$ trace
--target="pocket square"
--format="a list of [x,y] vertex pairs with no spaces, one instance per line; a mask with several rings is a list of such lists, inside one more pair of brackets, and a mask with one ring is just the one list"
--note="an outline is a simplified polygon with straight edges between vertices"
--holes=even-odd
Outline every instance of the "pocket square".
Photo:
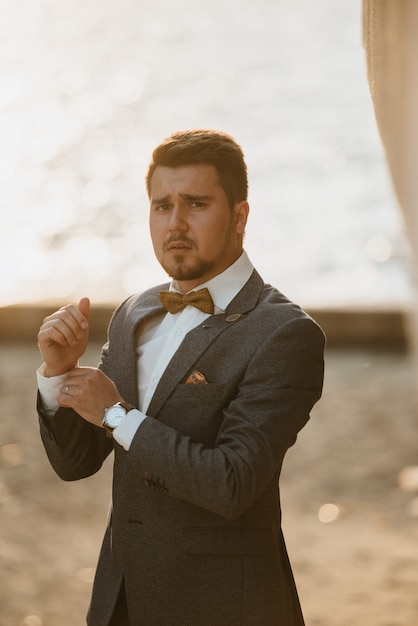
[[196,370],[194,370],[186,380],[186,384],[208,384],[206,379],[204,375],[200,372]]

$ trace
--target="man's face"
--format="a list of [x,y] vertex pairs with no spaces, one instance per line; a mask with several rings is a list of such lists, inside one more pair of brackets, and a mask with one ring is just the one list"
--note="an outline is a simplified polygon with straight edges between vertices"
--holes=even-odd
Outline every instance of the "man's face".
[[180,291],[186,292],[224,271],[228,267],[239,257],[242,251],[242,240],[248,213],[248,205],[245,200],[230,208],[225,192],[219,183],[216,169],[211,165],[197,164],[175,168],[160,166],[156,168],[151,180],[150,193],[150,231],[156,257],[169,276],[175,280]]

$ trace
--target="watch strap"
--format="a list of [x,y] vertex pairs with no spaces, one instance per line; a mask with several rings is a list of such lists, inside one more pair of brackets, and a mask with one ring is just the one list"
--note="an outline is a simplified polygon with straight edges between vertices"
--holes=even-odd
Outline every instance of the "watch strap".
[[137,407],[135,407],[124,401],[120,401],[118,404],[123,408],[125,409],[127,413],[130,411],[135,409]]

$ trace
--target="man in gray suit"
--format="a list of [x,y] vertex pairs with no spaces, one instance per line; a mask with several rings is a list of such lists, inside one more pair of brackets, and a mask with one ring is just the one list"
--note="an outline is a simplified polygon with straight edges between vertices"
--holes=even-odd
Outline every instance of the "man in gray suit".
[[78,367],[78,358],[84,353],[88,338],[89,299],[64,307],[45,319],[37,337],[44,362],[38,371],[40,428],[43,442],[53,468],[63,480],[77,480],[97,472],[110,452],[115,451],[112,509],[99,560],[88,618],[89,626],[234,626],[302,626],[303,619],[282,533],[278,480],[285,452],[294,443],[322,389],[324,338],[322,331],[304,311],[271,286],[264,284],[242,247],[248,212],[246,167],[241,149],[229,135],[217,131],[198,130],[174,133],[155,149],[146,180],[150,203],[150,230],[156,256],[172,281],[129,298],[114,311],[99,368]]

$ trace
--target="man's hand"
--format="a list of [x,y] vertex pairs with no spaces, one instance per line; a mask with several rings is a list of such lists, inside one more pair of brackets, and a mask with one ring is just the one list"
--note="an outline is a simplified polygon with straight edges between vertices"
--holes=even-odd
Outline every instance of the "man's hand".
[[123,401],[114,383],[100,369],[89,367],[75,367],[69,373],[64,382],[57,399],[59,404],[63,407],[69,407],[73,409],[82,417],[87,421],[101,427],[105,409],[120,401]]
[[88,341],[88,321],[90,310],[90,302],[88,298],[81,298],[78,307],[71,304],[65,306],[44,319],[38,335],[38,344],[45,363],[42,374],[47,377],[57,376],[66,373],[77,365],[78,360],[85,351]]

